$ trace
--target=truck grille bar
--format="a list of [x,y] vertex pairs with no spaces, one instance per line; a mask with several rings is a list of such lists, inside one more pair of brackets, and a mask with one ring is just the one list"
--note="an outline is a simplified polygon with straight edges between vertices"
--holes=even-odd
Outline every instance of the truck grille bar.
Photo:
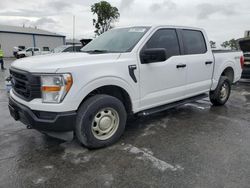
[[41,93],[40,88],[41,84],[40,77],[38,76],[32,75],[31,73],[24,71],[12,68],[10,70],[10,74],[12,78],[11,81],[14,93],[21,98],[27,101],[30,101],[36,98],[41,98]]

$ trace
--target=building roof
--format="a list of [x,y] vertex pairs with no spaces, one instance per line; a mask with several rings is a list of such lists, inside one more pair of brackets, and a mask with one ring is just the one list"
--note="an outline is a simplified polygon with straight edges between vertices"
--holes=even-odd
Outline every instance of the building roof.
[[0,32],[13,33],[28,34],[32,34],[48,36],[52,36],[65,37],[65,36],[51,32],[44,30],[39,29],[30,27],[22,27],[12,26],[4,25],[0,25]]

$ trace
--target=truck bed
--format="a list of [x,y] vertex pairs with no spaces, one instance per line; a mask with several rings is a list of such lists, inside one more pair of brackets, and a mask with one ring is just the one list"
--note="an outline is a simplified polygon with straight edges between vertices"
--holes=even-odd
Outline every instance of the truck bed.
[[230,80],[234,83],[238,81],[240,79],[242,71],[241,67],[240,58],[244,54],[240,51],[234,50],[212,50],[212,52],[214,56],[214,62],[215,62],[214,66],[213,85],[212,89],[216,89],[213,87],[218,84],[216,83],[218,82],[221,75],[222,70],[225,70],[226,67],[230,66],[233,70],[232,80]]

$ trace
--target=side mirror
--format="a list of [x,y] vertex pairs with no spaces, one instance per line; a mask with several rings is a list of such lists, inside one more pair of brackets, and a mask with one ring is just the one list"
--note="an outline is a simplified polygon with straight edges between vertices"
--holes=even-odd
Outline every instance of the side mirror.
[[141,51],[140,55],[141,63],[144,64],[160,62],[166,61],[167,57],[166,50],[165,48],[152,48],[150,49],[146,49]]

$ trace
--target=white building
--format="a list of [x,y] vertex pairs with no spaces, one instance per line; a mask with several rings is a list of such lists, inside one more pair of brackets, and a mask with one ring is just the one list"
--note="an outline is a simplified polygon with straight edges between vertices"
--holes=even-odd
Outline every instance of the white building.
[[13,48],[17,46],[22,46],[26,48],[31,47],[37,47],[43,49],[44,47],[48,47],[51,49],[65,44],[65,36],[54,33],[47,31],[35,28],[25,27],[20,27],[12,26],[0,25],[0,43],[5,54],[5,57],[12,57],[13,55]]

